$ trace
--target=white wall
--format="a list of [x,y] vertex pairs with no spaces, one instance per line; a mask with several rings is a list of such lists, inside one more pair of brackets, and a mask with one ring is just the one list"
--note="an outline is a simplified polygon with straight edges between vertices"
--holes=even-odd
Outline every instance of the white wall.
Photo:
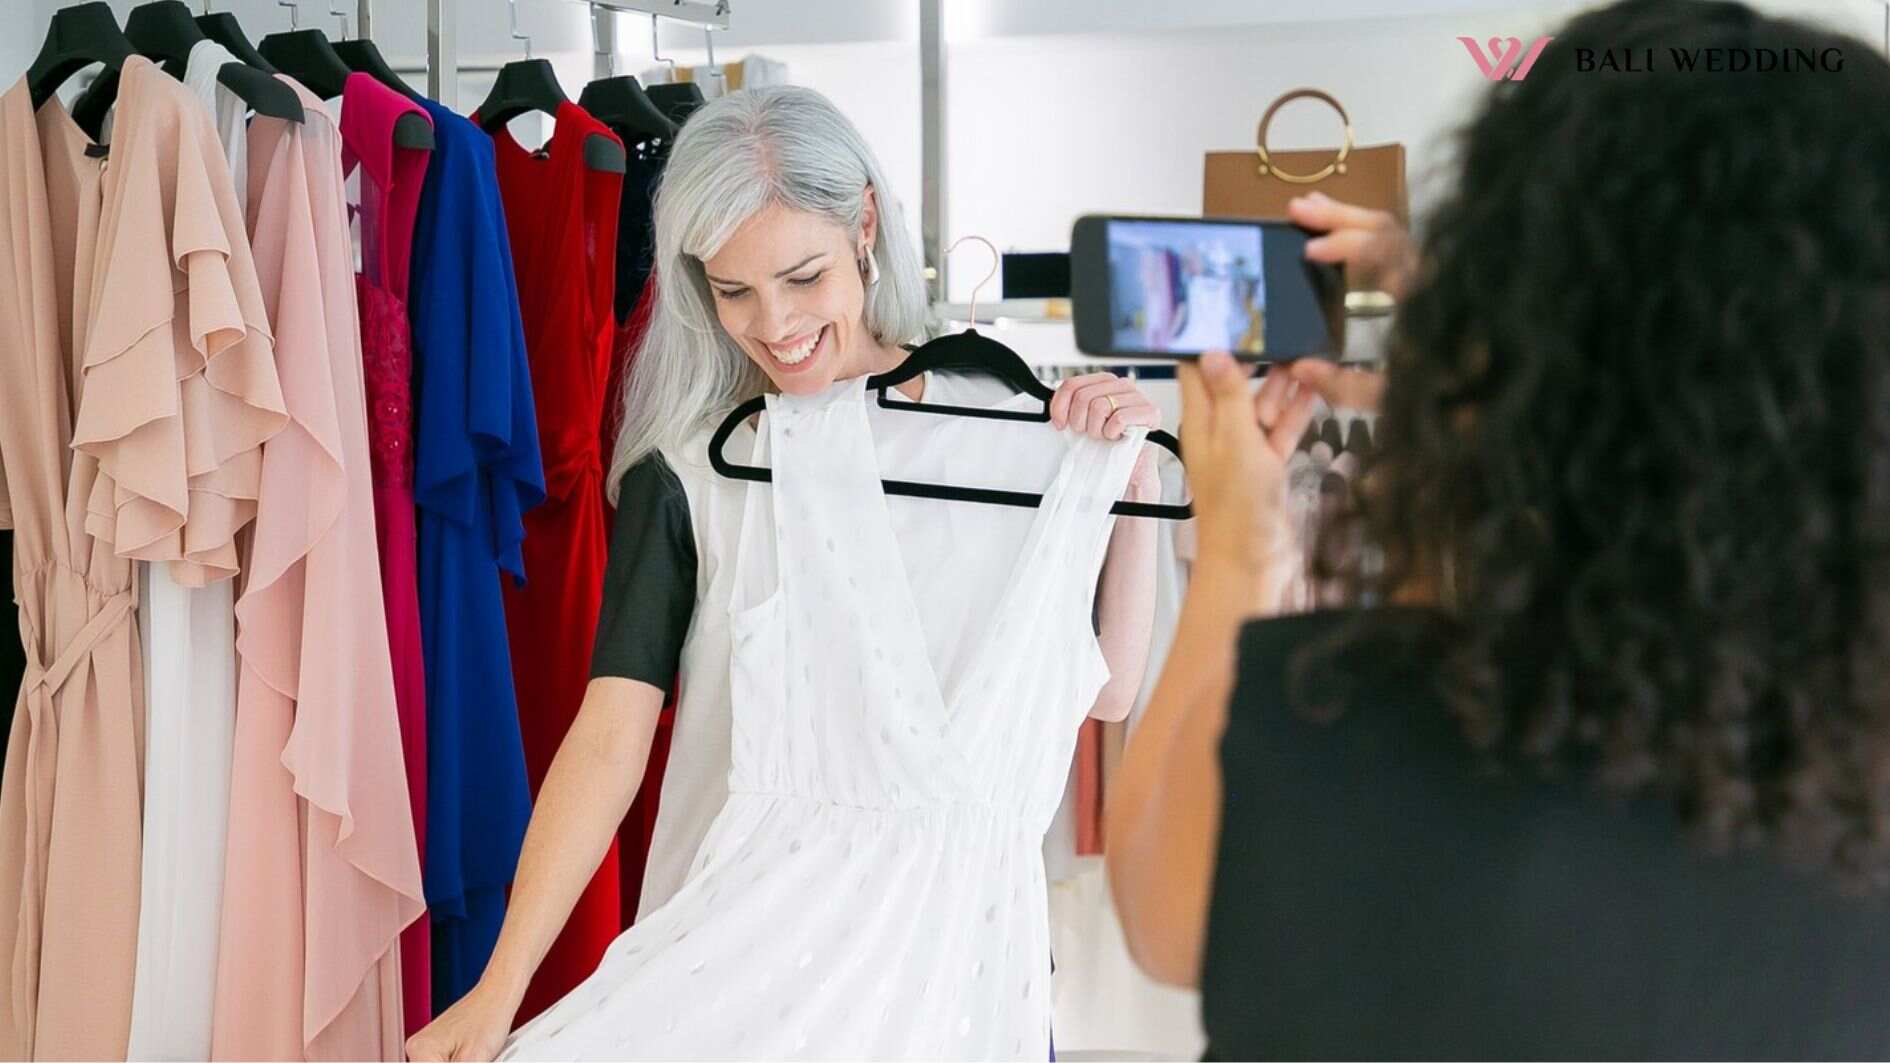
[[[1318,22],[1018,36],[974,36],[952,42],[948,51],[948,239],[976,232],[1007,249],[1064,248],[1073,219],[1087,212],[1199,213],[1204,152],[1248,148],[1261,111],[1282,92],[1305,84],[1327,89],[1348,106],[1359,142],[1406,144],[1414,207],[1421,210],[1448,162],[1449,136],[1487,85],[1455,37],[1543,34],[1588,3],[1548,0],[1491,10],[1485,5],[1412,0],[1404,4],[1327,0],[1322,6],[1343,17]],[[916,233],[920,174],[919,84],[915,41],[814,46],[793,44],[719,49],[718,60],[756,51],[787,62],[794,80],[826,92],[859,124],[880,155]],[[1877,0],[1771,0],[1754,5],[1771,11],[1815,17],[1883,47],[1885,5]],[[1322,105],[1301,101],[1280,112],[1271,145],[1288,148],[1333,145],[1339,136],[1336,118]],[[982,249],[967,246],[953,258],[950,297],[962,302],[984,270]],[[982,6],[973,1],[986,25],[1027,9],[1049,24],[1082,0]],[[1098,0],[1095,18],[1123,20],[1124,0]],[[1206,0],[1164,18],[1175,23],[1220,3]],[[678,47],[666,52],[685,62],[702,62],[702,49]],[[625,34],[619,42],[647,66],[641,39]],[[1393,8],[1419,14],[1373,18],[1366,13]],[[1305,11],[1308,5],[1286,0],[1280,6]]]
[[[1305,84],[1325,88],[1347,103],[1360,143],[1399,142],[1407,145],[1415,206],[1421,208],[1447,156],[1448,136],[1486,85],[1456,36],[1536,36],[1588,3],[1559,0],[1504,5],[1478,0],[1200,0],[1183,4],[1141,0],[948,0],[948,235],[982,234],[1004,248],[1045,249],[1065,246],[1072,219],[1090,211],[1199,212],[1203,153],[1250,146],[1259,113],[1282,91]],[[733,0],[732,30],[719,38],[718,60],[757,51],[787,62],[793,79],[830,95],[874,143],[915,234],[921,174],[917,0]],[[568,0],[517,0],[519,20],[540,54],[553,59],[572,94],[589,78],[590,38],[585,8]],[[506,0],[458,0],[462,62],[500,63],[521,53],[509,39]],[[425,40],[425,0],[376,0],[376,38],[395,65],[421,65]],[[1883,0],[1764,0],[1763,9],[1815,16],[1883,46],[1886,12]],[[0,0],[34,12],[26,33],[12,17],[0,39],[0,76],[9,84],[36,51],[55,0]],[[1283,147],[1332,145],[1338,136],[1335,120],[1321,105],[1300,102],[1281,112],[1271,143]],[[234,11],[254,38],[289,26],[288,12],[270,0],[212,0],[216,9]],[[618,15],[620,71],[639,74],[652,64],[647,19]],[[951,296],[963,300],[983,268],[984,251],[971,246],[953,259]],[[704,60],[700,31],[665,30],[665,53],[687,64]],[[468,73],[461,78],[461,104],[469,110],[483,96],[490,74]],[[303,4],[300,24],[339,31],[323,0]],[[137,1],[110,0],[121,16]]]

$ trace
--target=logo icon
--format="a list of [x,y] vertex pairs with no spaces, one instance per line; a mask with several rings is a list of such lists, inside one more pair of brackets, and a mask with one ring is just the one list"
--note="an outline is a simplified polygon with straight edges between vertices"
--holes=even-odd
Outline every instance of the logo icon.
[[1525,55],[1522,39],[1515,37],[1492,37],[1487,40],[1487,53],[1483,44],[1468,36],[1459,36],[1459,40],[1474,59],[1483,75],[1490,81],[1509,79],[1519,81],[1525,78],[1553,36],[1544,36],[1536,39],[1529,47]]

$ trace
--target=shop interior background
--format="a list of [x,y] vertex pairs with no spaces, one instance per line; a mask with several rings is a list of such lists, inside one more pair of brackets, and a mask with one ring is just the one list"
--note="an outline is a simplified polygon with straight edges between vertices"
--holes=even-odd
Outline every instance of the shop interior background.
[[[1412,211],[1421,213],[1447,136],[1485,81],[1456,36],[1533,38],[1589,4],[1402,0],[945,0],[948,240],[979,233],[1006,250],[1064,249],[1073,219],[1085,212],[1200,213],[1202,153],[1251,146],[1259,113],[1281,92],[1300,85],[1324,88],[1349,107],[1359,143],[1402,142],[1409,151]],[[733,0],[729,30],[716,33],[716,61],[729,62],[754,52],[788,64],[790,79],[826,93],[855,121],[880,155],[917,235],[922,162],[917,0]],[[572,0],[516,0],[520,31],[531,36],[535,55],[551,60],[571,95],[593,76],[588,7]],[[468,110],[484,96],[496,66],[523,54],[509,36],[507,0],[457,0],[459,65],[459,91],[460,105]],[[424,89],[426,0],[374,0],[374,37],[392,64]],[[1753,7],[1814,18],[1884,47],[1886,10],[1883,0],[1758,0]],[[70,0],[8,0],[9,9],[31,11],[25,22],[11,14],[0,40],[0,69],[23,70],[38,49],[51,13]],[[1332,146],[1339,135],[1336,117],[1320,104],[1301,100],[1281,110],[1272,139],[1276,148]],[[621,13],[617,18],[618,73],[641,75],[654,66],[649,18]],[[290,27],[290,11],[273,0],[211,0],[212,10],[233,12],[253,38]],[[659,31],[663,55],[685,66],[706,62],[702,30],[664,22]],[[983,271],[983,250],[968,245],[953,256],[948,299],[962,303]],[[313,0],[300,5],[300,24],[338,36],[341,24],[328,7],[354,12],[357,0]],[[121,18],[137,0],[109,0]]]
[[[1457,36],[1535,38],[1590,4],[1380,0],[945,0],[945,242],[981,235],[1003,250],[1039,251],[1067,249],[1071,223],[1082,213],[1200,214],[1204,152],[1250,148],[1261,111],[1281,93],[1303,85],[1325,89],[1348,106],[1358,144],[1401,143],[1406,147],[1413,217],[1430,203],[1456,127],[1488,84]],[[860,128],[883,162],[917,242],[922,178],[919,0],[733,0],[729,30],[715,34],[718,64],[757,54],[787,64],[789,81],[825,92]],[[1190,1058],[1201,1049],[1192,994],[1157,987],[1128,968],[1098,866],[1058,883],[1052,900],[1058,968],[1056,1035],[1060,1058]],[[519,26],[573,96],[594,76],[589,8],[572,0],[516,0]],[[459,109],[470,110],[485,95],[497,66],[524,54],[509,34],[508,0],[457,0]],[[392,64],[424,90],[427,0],[374,0],[374,38]],[[1746,0],[1766,12],[1812,18],[1885,49],[1890,11],[1884,0]],[[22,72],[33,59],[53,11],[73,0],[7,0],[0,69]],[[1336,116],[1321,104],[1300,100],[1277,117],[1269,146],[1284,149],[1333,146],[1340,134]],[[648,16],[616,15],[616,73],[643,76],[657,67]],[[234,12],[253,40],[290,27],[290,11],[273,0],[212,0],[211,10]],[[964,303],[988,267],[988,252],[970,243],[952,255],[947,300]],[[702,30],[664,22],[656,31],[662,54],[686,67],[707,62]],[[1031,343],[1032,362],[1080,363],[1065,323],[1045,323],[1051,339]],[[341,35],[328,0],[312,0],[299,8],[299,25]],[[1150,381],[1146,389],[1166,407],[1171,428],[1178,410],[1171,382]],[[513,123],[522,142],[542,141],[534,115]],[[121,20],[138,0],[109,0]],[[357,0],[331,0],[352,22]]]

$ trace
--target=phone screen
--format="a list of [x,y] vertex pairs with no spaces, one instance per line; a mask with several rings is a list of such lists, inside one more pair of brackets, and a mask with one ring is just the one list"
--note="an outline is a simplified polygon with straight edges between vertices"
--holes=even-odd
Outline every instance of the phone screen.
[[1331,300],[1342,290],[1334,271],[1304,261],[1305,232],[1289,224],[1251,221],[1094,217],[1080,219],[1073,242],[1072,267],[1079,347],[1087,353],[1104,356],[1185,358],[1220,349],[1249,360],[1293,358],[1313,355],[1336,356]]

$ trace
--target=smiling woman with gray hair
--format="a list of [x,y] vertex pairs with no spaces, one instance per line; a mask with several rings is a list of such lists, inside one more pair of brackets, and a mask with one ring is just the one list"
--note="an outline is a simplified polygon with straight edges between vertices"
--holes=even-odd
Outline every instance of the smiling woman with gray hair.
[[[865,401],[864,378],[896,368],[924,338],[927,310],[919,261],[879,165],[857,131],[823,96],[804,88],[774,87],[735,93],[702,107],[676,139],[655,203],[657,311],[627,374],[623,428],[608,479],[617,515],[587,697],[540,790],[499,942],[478,986],[409,1041],[410,1059],[702,1057],[1045,1058],[1049,1019],[1047,896],[1040,848],[1084,715],[1122,719],[1140,683],[1153,618],[1154,538],[1148,521],[1111,522],[1107,500],[1156,498],[1160,486],[1140,439],[1160,415],[1132,385],[1106,373],[1065,380],[1050,405],[1051,425],[916,415]],[[527,985],[638,792],[665,694],[681,692],[637,926],[613,943],[593,977],[505,1041]],[[1037,511],[884,497],[880,465],[904,478],[1048,490]],[[709,468],[709,436],[737,403],[766,394],[767,418],[744,424],[726,446],[731,455],[776,470],[771,486],[722,479]],[[931,373],[899,387],[912,402],[1017,407],[1032,401],[983,378]]]

